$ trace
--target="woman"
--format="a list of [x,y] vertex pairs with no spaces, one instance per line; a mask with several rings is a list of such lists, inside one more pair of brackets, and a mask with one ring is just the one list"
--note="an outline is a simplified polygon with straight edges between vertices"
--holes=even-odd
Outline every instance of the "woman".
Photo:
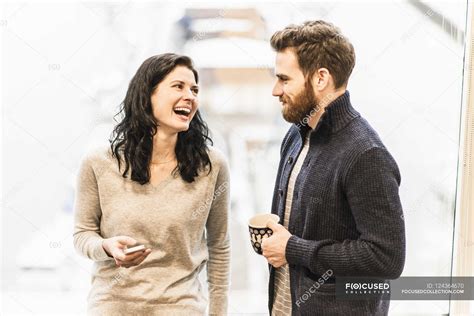
[[[213,143],[208,136],[208,129],[198,110],[198,75],[189,57],[173,54],[163,54],[146,59],[131,81],[121,111],[124,119],[114,128],[110,147],[92,152],[83,159],[79,173],[76,196],[74,243],[77,250],[95,262],[88,302],[88,313],[95,315],[204,315],[206,308],[206,297],[202,290],[198,276],[206,264],[209,289],[209,314],[226,315],[230,252],[228,225],[229,212],[228,167],[222,154],[206,144]],[[137,244],[143,244],[147,249],[126,255],[125,250]]]

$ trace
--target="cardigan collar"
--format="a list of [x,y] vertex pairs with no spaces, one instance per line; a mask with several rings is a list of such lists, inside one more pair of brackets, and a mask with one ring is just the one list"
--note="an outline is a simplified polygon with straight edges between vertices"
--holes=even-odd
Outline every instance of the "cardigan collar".
[[295,124],[299,131],[303,141],[308,131],[312,131],[312,134],[320,133],[326,135],[337,133],[347,125],[354,119],[361,115],[351,106],[349,91],[346,90],[345,93],[334,100],[324,109],[324,112],[314,130],[306,123],[308,122]]

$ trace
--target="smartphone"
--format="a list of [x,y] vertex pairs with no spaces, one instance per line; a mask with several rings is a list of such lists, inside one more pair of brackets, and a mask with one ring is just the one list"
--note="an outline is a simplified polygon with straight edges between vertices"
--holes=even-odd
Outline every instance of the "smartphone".
[[145,245],[141,245],[140,243],[140,245],[136,245],[132,247],[124,249],[124,252],[126,255],[137,252],[138,251],[140,251],[145,249]]

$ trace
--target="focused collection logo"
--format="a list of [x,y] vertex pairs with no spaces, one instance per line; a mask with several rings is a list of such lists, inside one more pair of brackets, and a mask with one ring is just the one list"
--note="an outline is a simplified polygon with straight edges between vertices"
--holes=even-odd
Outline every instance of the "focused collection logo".
[[342,299],[354,299],[377,298],[389,298],[391,293],[391,285],[389,281],[377,279],[361,278],[336,278],[336,296]]
[[365,294],[369,293],[380,294],[390,293],[390,284],[388,283],[383,283],[363,282],[365,283],[357,282],[359,283],[351,282],[347,282],[345,285],[346,293],[349,294]]

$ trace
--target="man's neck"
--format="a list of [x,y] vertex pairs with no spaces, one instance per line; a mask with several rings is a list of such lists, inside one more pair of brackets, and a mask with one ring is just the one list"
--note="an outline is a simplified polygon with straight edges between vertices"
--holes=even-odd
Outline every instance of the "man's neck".
[[313,129],[316,127],[327,106],[340,96],[344,94],[346,90],[345,88],[341,88],[341,89],[331,91],[326,93],[321,97],[317,100],[317,105],[316,107],[309,115],[308,125]]

